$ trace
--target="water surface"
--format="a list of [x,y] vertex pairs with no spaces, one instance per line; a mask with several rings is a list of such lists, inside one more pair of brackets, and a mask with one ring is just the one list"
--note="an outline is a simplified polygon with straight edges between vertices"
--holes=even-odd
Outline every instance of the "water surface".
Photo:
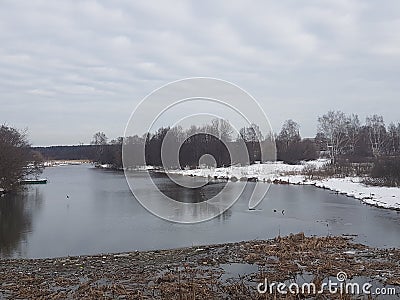
[[[0,257],[52,257],[166,248],[257,239],[267,239],[292,233],[303,232],[307,235],[339,235],[343,234],[356,235],[355,240],[372,246],[383,247],[400,247],[400,216],[399,212],[367,206],[354,199],[310,186],[272,185],[265,199],[255,211],[248,211],[246,199],[241,199],[225,213],[209,221],[193,225],[172,223],[163,220],[153,215],[143,208],[130,192],[123,173],[96,169],[89,165],[46,168],[43,175],[49,179],[49,183],[45,185],[32,185],[26,192],[15,195],[6,195],[0,199]],[[191,191],[179,190],[161,175],[155,179],[166,189],[184,201],[192,201],[200,196]],[[209,194],[215,189],[219,189],[218,185],[211,185],[207,187]],[[137,183],[141,184],[142,176],[137,172]],[[149,197],[156,197],[149,192]],[[143,188],[147,187],[143,181]]]

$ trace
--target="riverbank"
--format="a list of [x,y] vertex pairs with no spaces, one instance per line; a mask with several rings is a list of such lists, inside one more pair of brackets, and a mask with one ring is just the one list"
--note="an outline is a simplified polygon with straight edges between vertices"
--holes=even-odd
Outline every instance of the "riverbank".
[[274,180],[279,182],[287,182],[291,184],[306,185],[313,185],[320,188],[326,189],[360,200],[366,204],[378,207],[391,209],[400,210],[400,188],[389,187],[371,186],[367,185],[362,182],[363,178],[357,177],[333,178],[329,178],[317,180],[313,180],[304,175],[293,175],[291,176],[280,176]]
[[[192,247],[176,249],[87,256],[69,257],[50,259],[20,259],[0,260],[0,298],[84,298],[121,299],[231,299],[265,299],[267,295],[260,295],[256,286],[267,278],[269,282],[291,282],[309,280],[318,286],[324,281],[335,278],[338,272],[345,272],[349,281],[356,282],[360,280],[369,281],[373,286],[400,289],[400,249],[377,249],[354,243],[346,237],[305,237],[303,233],[270,240],[257,240],[244,242]],[[339,293],[328,298],[346,299]]]
[[324,159],[307,162],[297,165],[290,165],[279,162],[260,164],[256,164],[242,167],[238,166],[211,169],[209,168],[202,168],[190,170],[169,170],[170,173],[179,174],[186,176],[196,176],[235,181],[238,180],[256,180],[266,182],[302,185],[313,185],[320,188],[328,189],[337,193],[358,199],[367,204],[379,207],[400,210],[400,188],[373,186],[365,185],[360,177],[330,178],[312,179],[310,175],[305,175],[307,169],[312,168],[317,170],[325,165],[328,161]]

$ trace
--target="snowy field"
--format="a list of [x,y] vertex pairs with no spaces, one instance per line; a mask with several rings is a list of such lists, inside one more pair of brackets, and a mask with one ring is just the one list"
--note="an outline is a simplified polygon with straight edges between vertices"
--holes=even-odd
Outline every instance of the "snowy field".
[[334,178],[329,178],[321,180],[309,180],[306,175],[302,175],[304,168],[308,166],[312,166],[319,168],[326,164],[328,160],[321,159],[309,162],[298,165],[288,165],[280,162],[259,164],[241,167],[239,166],[215,168],[202,168],[190,170],[171,170],[167,172],[171,173],[191,176],[229,178],[236,177],[236,179],[245,178],[256,178],[260,181],[283,181],[291,184],[310,185],[331,190],[340,194],[346,195],[360,200],[368,204],[381,207],[396,209],[400,209],[400,188],[368,186],[362,183],[360,177]]

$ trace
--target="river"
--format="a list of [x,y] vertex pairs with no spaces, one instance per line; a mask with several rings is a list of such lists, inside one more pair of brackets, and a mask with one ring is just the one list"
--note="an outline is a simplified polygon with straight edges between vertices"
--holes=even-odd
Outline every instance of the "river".
[[[31,185],[24,191],[17,194],[9,194],[0,198],[0,258],[15,257],[40,258],[155,249],[228,242],[256,239],[267,239],[292,233],[303,232],[307,235],[353,235],[355,241],[376,247],[400,247],[400,212],[367,206],[354,199],[310,186],[272,185],[266,197],[257,210],[251,211],[247,209],[247,202],[241,199],[222,215],[209,221],[192,225],[167,222],[153,215],[143,208],[130,191],[123,173],[97,169],[90,165],[76,165],[46,168],[43,175],[50,181],[45,185]],[[195,196],[190,193],[176,191],[176,186],[169,186],[170,182],[159,174],[157,181],[165,180],[164,189],[170,189],[184,201],[190,201]],[[141,176],[138,172],[137,176],[139,183]]]

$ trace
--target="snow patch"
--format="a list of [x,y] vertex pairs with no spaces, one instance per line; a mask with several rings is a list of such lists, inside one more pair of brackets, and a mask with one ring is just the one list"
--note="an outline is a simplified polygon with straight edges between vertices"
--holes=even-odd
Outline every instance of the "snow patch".
[[243,178],[256,178],[260,181],[277,182],[284,182],[292,184],[305,185],[313,185],[320,188],[328,189],[337,193],[361,200],[365,203],[380,207],[396,209],[400,209],[400,188],[386,187],[368,186],[362,183],[362,178],[357,177],[335,178],[330,178],[319,180],[310,180],[302,173],[306,167],[313,167],[317,169],[322,167],[329,162],[325,159],[319,159],[314,161],[305,162],[298,165],[290,165],[279,162],[272,162],[247,166],[236,166],[216,168],[202,168],[190,170],[168,170],[169,173],[185,175],[186,176],[193,176],[219,178],[238,179]]

